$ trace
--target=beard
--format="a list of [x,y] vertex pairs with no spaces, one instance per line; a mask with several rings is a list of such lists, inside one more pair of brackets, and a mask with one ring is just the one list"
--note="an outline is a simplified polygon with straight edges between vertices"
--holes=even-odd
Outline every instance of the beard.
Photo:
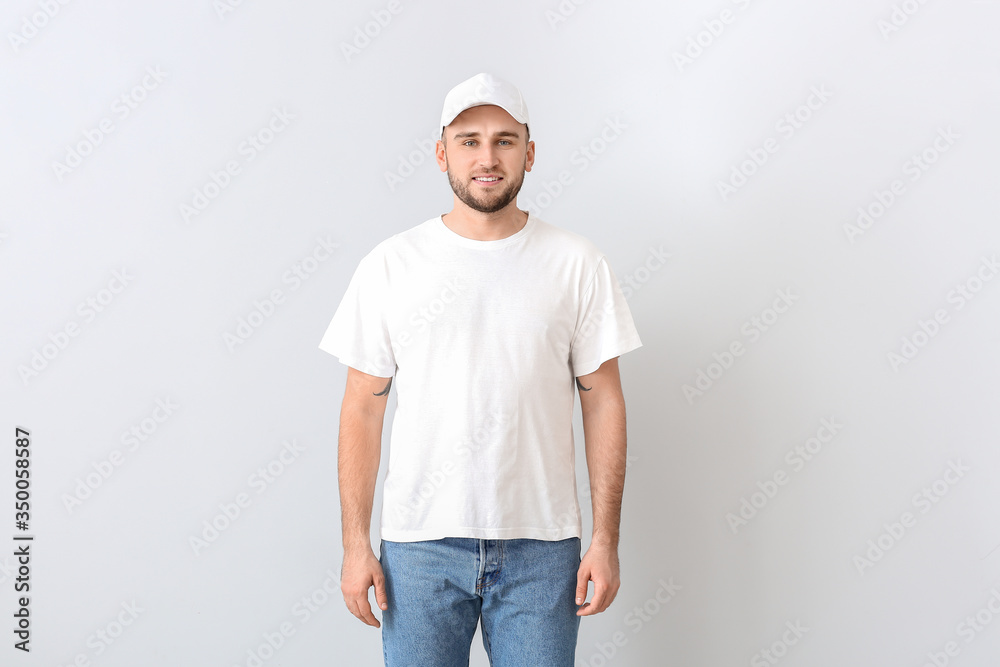
[[449,166],[447,173],[450,185],[454,193],[461,201],[474,210],[488,214],[498,212],[515,200],[523,184],[525,170],[522,169],[516,179],[504,178],[501,186],[483,190],[482,195],[475,195],[470,190],[470,186],[455,176]]

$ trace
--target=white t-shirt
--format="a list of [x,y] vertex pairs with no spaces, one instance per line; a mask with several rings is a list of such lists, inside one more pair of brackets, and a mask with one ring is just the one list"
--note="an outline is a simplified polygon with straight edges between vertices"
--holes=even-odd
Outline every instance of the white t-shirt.
[[363,373],[393,379],[398,402],[393,419],[380,522],[381,539],[401,542],[457,537],[488,539],[535,538],[549,541],[583,536],[576,484],[573,420],[575,378],[596,371],[602,362],[642,346],[620,286],[603,254],[586,238],[530,216],[522,229],[507,238],[491,241],[471,240],[450,230],[438,216],[383,241],[362,259],[319,346]]

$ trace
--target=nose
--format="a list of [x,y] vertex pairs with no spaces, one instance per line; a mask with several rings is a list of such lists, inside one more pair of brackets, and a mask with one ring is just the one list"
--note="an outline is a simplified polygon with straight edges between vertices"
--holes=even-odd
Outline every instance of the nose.
[[495,146],[491,144],[487,144],[482,147],[477,157],[478,157],[479,166],[490,167],[496,166],[499,162],[499,149]]

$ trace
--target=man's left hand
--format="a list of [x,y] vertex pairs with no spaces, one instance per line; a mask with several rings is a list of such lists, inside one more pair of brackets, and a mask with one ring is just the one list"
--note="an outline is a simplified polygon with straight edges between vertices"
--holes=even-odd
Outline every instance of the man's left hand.
[[[620,587],[620,572],[617,548],[600,544],[591,544],[581,561],[578,576],[576,602],[580,607],[577,612],[577,616],[592,615],[602,612],[608,608],[614,599]],[[589,581],[594,581],[594,593],[591,601],[585,603]]]

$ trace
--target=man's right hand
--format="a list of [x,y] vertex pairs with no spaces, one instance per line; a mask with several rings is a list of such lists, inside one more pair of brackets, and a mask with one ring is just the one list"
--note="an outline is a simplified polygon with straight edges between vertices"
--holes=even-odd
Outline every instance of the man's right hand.
[[380,623],[373,613],[369,602],[368,589],[374,584],[376,602],[383,611],[388,608],[384,574],[381,565],[370,547],[345,553],[341,576],[341,587],[345,602],[350,612],[363,622],[379,629]]

